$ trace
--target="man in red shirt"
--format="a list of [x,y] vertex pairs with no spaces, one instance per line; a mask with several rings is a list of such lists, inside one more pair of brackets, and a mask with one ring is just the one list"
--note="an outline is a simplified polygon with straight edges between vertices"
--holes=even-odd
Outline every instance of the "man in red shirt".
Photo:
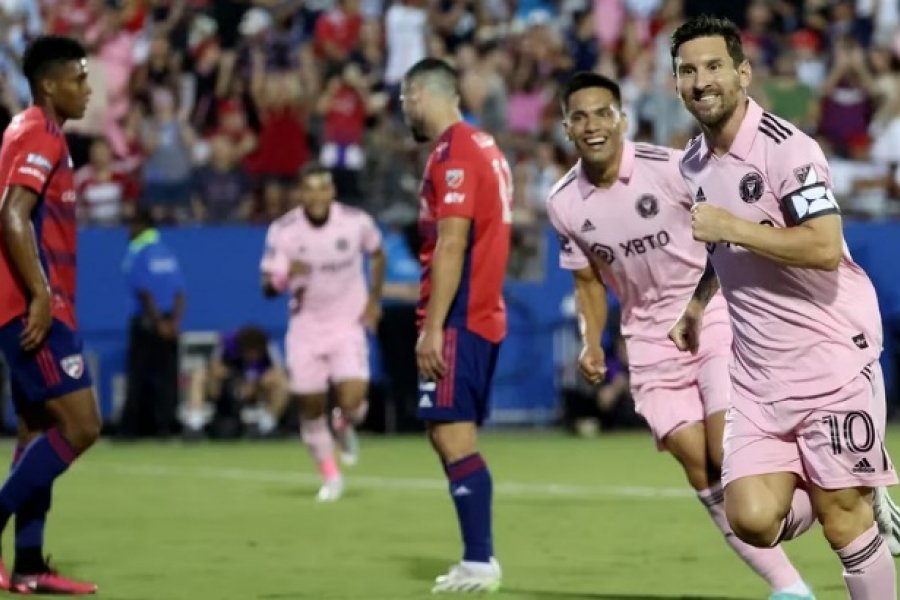
[[43,559],[43,531],[55,479],[99,437],[101,422],[82,350],[82,343],[75,330],[76,200],[71,158],[60,126],[67,120],[83,117],[90,93],[85,52],[78,42],[64,37],[47,36],[36,39],[24,54],[23,71],[29,82],[34,104],[13,118],[3,137],[0,153],[0,291],[0,347],[10,368],[14,403],[19,417],[18,446],[10,473],[0,489],[0,532],[16,514],[16,557],[12,578],[0,560],[0,588],[26,593],[88,594],[97,591],[94,584],[76,582],[56,574]]
[[477,427],[487,418],[492,380],[501,342],[507,333],[506,310],[501,291],[510,247],[512,182],[509,166],[492,136],[463,122],[459,107],[458,74],[442,60],[428,58],[413,65],[401,83],[401,100],[406,120],[417,142],[434,141],[421,188],[419,228],[422,240],[420,259],[422,267],[420,300],[417,311],[419,334],[416,351],[420,380],[419,417],[426,421],[431,442],[443,462],[457,512],[464,545],[463,560],[435,581],[434,592],[494,591],[500,587],[501,570],[493,554],[491,519],[492,481],[486,463],[477,450]]

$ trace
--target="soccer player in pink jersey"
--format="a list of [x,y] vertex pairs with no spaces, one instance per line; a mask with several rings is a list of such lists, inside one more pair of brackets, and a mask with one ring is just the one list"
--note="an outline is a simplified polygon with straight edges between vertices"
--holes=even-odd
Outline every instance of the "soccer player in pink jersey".
[[659,448],[667,450],[681,463],[689,482],[734,551],[768,583],[776,600],[812,599],[811,593],[780,547],[760,549],[735,538],[726,519],[720,482],[724,417],[729,400],[728,364],[731,352],[731,331],[724,299],[718,294],[706,308],[700,353],[687,357],[672,345],[666,334],[692,293],[707,261],[704,246],[691,238],[690,196],[678,169],[682,151],[625,141],[626,118],[622,111],[619,85],[602,75],[584,72],[572,76],[561,92],[565,130],[581,159],[554,187],[548,199],[548,215],[561,243],[560,264],[573,272],[584,345],[578,366],[589,381],[599,383],[605,376],[605,358],[600,342],[607,318],[607,286],[611,287],[622,303],[622,329],[629,358],[630,381],[637,411],[647,420]]
[[[364,421],[368,406],[366,398],[369,376],[368,348],[366,330],[374,331],[380,316],[381,292],[384,279],[385,261],[379,230],[369,214],[336,201],[336,192],[330,171],[318,164],[309,164],[300,173],[302,204],[271,224],[267,236],[265,253],[261,264],[263,292],[270,297],[289,290],[291,316],[286,339],[286,360],[290,375],[292,393],[298,397],[301,413],[301,436],[316,464],[324,482],[316,498],[324,502],[338,500],[343,492],[343,479],[335,458],[334,440],[326,416],[329,384],[334,385],[337,404],[334,425],[346,464],[354,464],[358,456],[353,426]],[[367,287],[364,264],[366,254],[371,259],[371,284]]]
[[680,165],[695,203],[692,209],[693,238],[706,243],[713,271],[708,269],[670,335],[680,349],[695,351],[706,304],[720,285],[728,305],[734,337],[731,367],[732,405],[726,418],[723,472],[727,518],[736,534],[751,545],[767,547],[800,534],[817,517],[826,538],[844,565],[844,580],[852,600],[896,599],[896,568],[873,515],[873,489],[897,483],[896,473],[884,446],[885,402],[883,382],[878,360],[883,343],[875,290],[863,270],[853,262],[842,236],[841,216],[830,187],[830,167],[817,143],[788,122],[766,112],[746,95],[753,76],[736,27],[726,20],[702,16],[684,23],[672,36],[671,52],[677,88],[685,105],[699,123],[703,133],[690,143]]

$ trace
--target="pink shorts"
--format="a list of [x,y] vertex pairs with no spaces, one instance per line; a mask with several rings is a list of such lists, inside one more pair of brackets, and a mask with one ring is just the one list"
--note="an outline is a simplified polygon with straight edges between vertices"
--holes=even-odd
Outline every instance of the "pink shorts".
[[363,326],[354,327],[333,332],[328,335],[314,335],[298,329],[288,332],[286,343],[286,360],[291,382],[291,392],[298,394],[309,394],[327,392],[329,384],[352,380],[368,381],[370,375],[369,366],[368,344]]
[[725,484],[743,477],[780,472],[791,472],[821,488],[833,490],[854,487],[877,487],[896,484],[898,479],[883,443],[886,420],[884,382],[878,361],[867,366],[860,374],[845,386],[824,396],[792,399],[766,404],[758,403],[733,389],[732,394],[733,405],[727,414],[724,444],[723,480]]
[[658,450],[664,450],[666,437],[684,426],[703,421],[711,415],[728,409],[731,386],[729,370],[730,353],[719,353],[694,356],[687,354],[677,359],[646,367],[631,369],[631,386],[636,410],[647,422],[655,438]]

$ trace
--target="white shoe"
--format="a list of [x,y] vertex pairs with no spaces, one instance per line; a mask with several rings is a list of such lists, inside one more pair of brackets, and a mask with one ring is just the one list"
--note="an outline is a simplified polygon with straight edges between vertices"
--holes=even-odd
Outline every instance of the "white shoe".
[[359,442],[357,434],[354,427],[349,420],[345,418],[341,410],[337,406],[334,410],[332,420],[335,432],[336,440],[340,449],[340,458],[343,465],[350,466],[355,466],[359,460]]
[[502,575],[500,566],[497,560],[492,557],[488,563],[462,561],[451,568],[448,573],[436,578],[432,593],[484,593],[495,592],[500,589]]
[[900,556],[900,508],[894,502],[888,493],[887,488],[881,487],[875,489],[873,505],[876,522],[880,533],[887,543],[890,551],[893,556]]
[[339,500],[342,495],[344,486],[343,480],[341,477],[333,480],[325,482],[319,490],[316,497],[316,502],[333,502]]

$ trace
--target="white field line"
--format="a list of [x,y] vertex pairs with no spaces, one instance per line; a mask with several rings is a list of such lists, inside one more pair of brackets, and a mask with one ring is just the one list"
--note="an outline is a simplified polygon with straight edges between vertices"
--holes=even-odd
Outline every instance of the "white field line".
[[[187,467],[142,463],[111,463],[95,464],[87,463],[79,466],[79,470],[126,476],[139,476],[184,479],[228,480],[243,482],[317,485],[321,481],[318,474],[299,472],[239,468]],[[695,498],[694,492],[688,488],[605,485],[582,485],[547,483],[526,483],[495,480],[494,489],[497,496],[522,497],[622,498],[655,498],[659,499],[682,498]],[[354,475],[352,471],[346,471],[347,487],[378,490],[437,491],[446,492],[447,484],[445,480],[437,479]]]

